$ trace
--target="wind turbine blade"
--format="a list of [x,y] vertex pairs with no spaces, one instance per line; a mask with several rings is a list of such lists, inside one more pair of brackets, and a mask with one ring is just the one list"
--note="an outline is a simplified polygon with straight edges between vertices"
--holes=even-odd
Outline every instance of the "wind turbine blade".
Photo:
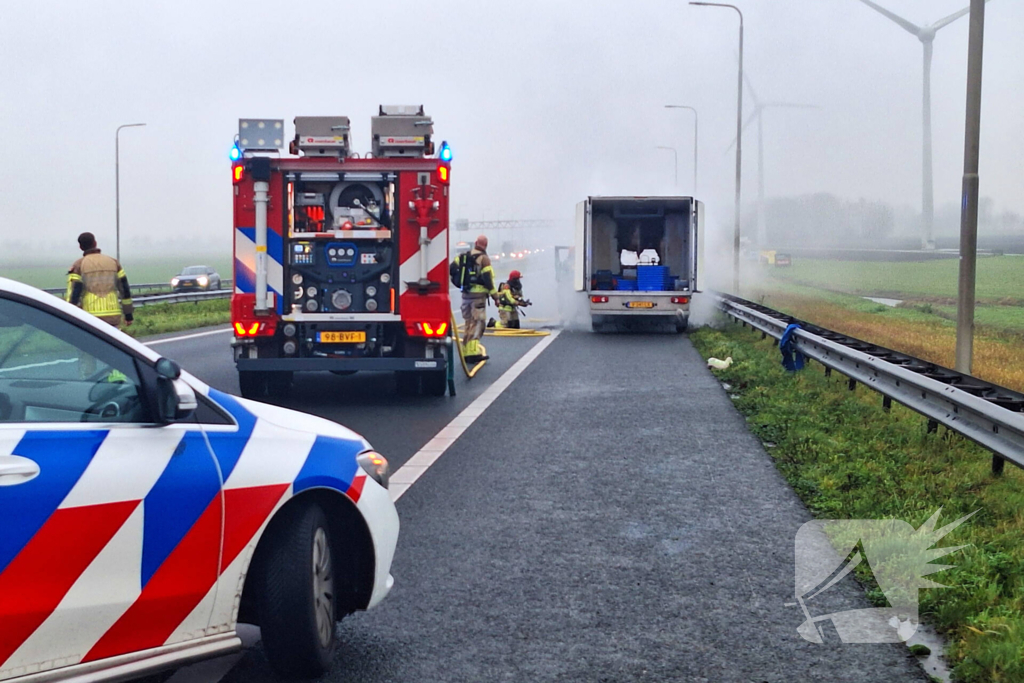
[[[964,16],[970,13],[970,6],[962,10],[936,22],[931,27],[933,31],[937,31]],[[986,4],[992,0],[985,0]]]
[[[762,106],[757,106],[752,114],[747,119],[744,123],[742,129],[744,131],[748,128],[757,117],[761,115],[762,110]],[[726,154],[730,152],[736,145],[736,139],[734,138],[733,140],[724,152]]]
[[949,16],[934,23],[931,28],[936,31],[946,26],[960,18],[966,15],[970,12],[970,7],[967,7]]
[[909,32],[916,36],[919,36],[922,28],[869,0],[861,0],[861,2],[874,9],[896,23]]

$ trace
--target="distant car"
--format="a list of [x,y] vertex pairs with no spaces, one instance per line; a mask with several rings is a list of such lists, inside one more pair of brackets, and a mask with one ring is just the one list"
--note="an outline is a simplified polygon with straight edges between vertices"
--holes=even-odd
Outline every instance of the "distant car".
[[335,624],[346,614],[375,607],[393,587],[389,571],[399,535],[399,519],[388,489],[388,464],[362,437],[338,424],[314,416],[235,397],[212,388],[137,341],[82,310],[37,289],[0,277],[0,482],[0,681],[123,681],[242,649],[237,623],[260,625],[264,651],[273,668],[285,678],[317,678],[330,667],[341,642]]
[[221,276],[213,269],[207,266],[197,265],[184,268],[180,274],[171,279],[171,284],[173,291],[212,290],[219,290],[221,286]]
[[788,254],[776,253],[775,258],[775,267],[789,267],[792,263],[791,256]]

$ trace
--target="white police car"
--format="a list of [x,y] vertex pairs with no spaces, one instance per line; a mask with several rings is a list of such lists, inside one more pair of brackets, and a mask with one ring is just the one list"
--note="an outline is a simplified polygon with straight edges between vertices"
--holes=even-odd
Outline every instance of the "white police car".
[[389,572],[400,524],[387,489],[387,464],[360,436],[334,423],[308,415],[241,399],[212,389],[116,329],[39,290],[0,277],[0,680],[40,681],[124,679],[239,650],[238,622],[259,624],[267,657],[279,674],[312,677],[328,669],[336,643],[335,621],[347,613],[376,606],[393,584]]

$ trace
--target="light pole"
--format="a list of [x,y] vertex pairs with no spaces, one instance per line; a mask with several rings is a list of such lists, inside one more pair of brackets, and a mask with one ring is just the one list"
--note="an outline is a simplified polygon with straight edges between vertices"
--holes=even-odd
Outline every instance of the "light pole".
[[[979,160],[985,0],[971,0],[965,146],[960,247],[956,352],[955,357],[957,371],[971,375],[972,367],[975,302],[977,238],[979,195]],[[994,462],[994,468],[1002,469],[1002,461]]]
[[115,167],[116,221],[115,230],[116,228],[116,259],[120,262],[120,230],[119,225],[120,221],[119,200],[119,137],[120,131],[124,128],[145,126],[145,123],[122,124],[116,129],[115,136]]
[[865,4],[888,18],[919,39],[923,46],[923,170],[922,205],[922,249],[935,249],[933,230],[934,216],[933,166],[931,99],[931,71],[933,55],[933,45],[937,31],[969,13],[970,8],[965,8],[928,26],[919,26],[878,5],[870,0],[860,0]]
[[678,154],[676,148],[667,146],[657,146],[656,149],[661,150],[665,150],[673,152],[674,162],[674,187],[678,187]]
[[693,112],[694,116],[694,158],[693,171],[694,185],[693,192],[696,196],[698,189],[698,113],[695,107],[684,105],[664,105],[669,109],[685,109]]
[[739,16],[739,64],[737,86],[737,121],[736,154],[735,205],[735,216],[733,258],[733,292],[739,295],[740,251],[741,194],[742,144],[742,121],[744,34],[744,21],[742,11],[737,7],[730,4],[703,2],[690,2],[689,5],[720,7],[734,9]]

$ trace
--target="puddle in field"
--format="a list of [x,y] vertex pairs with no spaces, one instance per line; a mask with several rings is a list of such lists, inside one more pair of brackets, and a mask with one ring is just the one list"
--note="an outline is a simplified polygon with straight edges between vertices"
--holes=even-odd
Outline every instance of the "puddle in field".
[[895,307],[902,303],[902,300],[889,298],[879,297],[862,297],[867,300],[890,307]]
[[950,671],[942,654],[945,650],[946,644],[942,636],[937,633],[933,628],[925,624],[920,624],[915,633],[907,642],[908,647],[913,645],[920,644],[927,646],[931,651],[929,655],[917,658],[927,673],[945,682],[949,682],[951,678]]

